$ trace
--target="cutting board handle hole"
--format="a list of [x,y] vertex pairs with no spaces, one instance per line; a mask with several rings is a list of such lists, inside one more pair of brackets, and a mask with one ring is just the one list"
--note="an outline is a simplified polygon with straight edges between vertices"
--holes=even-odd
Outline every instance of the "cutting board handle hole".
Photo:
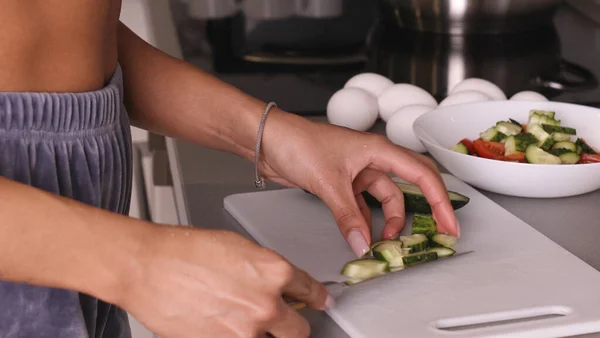
[[440,320],[434,323],[435,327],[439,330],[450,332],[458,332],[470,330],[500,326],[511,324],[553,319],[554,318],[565,317],[571,313],[572,309],[562,306],[551,306],[547,307],[542,307],[523,309],[470,316],[445,319]]

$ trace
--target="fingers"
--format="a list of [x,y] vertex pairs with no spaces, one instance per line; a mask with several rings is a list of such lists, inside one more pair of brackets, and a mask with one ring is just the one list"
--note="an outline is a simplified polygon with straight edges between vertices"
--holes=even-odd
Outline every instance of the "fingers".
[[439,232],[448,233],[458,237],[460,233],[459,226],[448,196],[448,193],[444,183],[437,169],[431,168],[431,164],[415,156],[399,147],[394,146],[388,142],[380,146],[376,147],[376,153],[371,158],[372,168],[386,172],[390,172],[407,181],[419,186],[432,208],[433,216],[437,223]]
[[333,300],[322,283],[319,282],[303,270],[293,266],[294,271],[293,275],[289,282],[283,287],[283,294],[288,297],[296,300],[304,302],[309,306],[315,309],[325,310],[333,306]]
[[355,194],[356,200],[359,208],[366,222],[369,229],[370,234],[371,233],[372,227],[372,217],[371,210],[367,204],[362,194],[363,193],[358,192],[360,193]]
[[339,227],[341,232],[356,255],[360,257],[369,251],[369,245],[371,238],[370,228],[360,209],[351,184],[353,178],[349,177],[339,177],[334,183],[320,190],[318,194],[321,199],[328,207],[331,211],[334,218]]
[[304,338],[310,336],[310,327],[306,319],[291,308],[282,300],[280,306],[280,311],[281,315],[278,319],[268,330],[271,336],[278,338],[289,338]]
[[383,239],[391,239],[396,237],[403,228],[406,220],[404,202],[404,197],[402,192],[389,176],[382,172],[370,169],[364,169],[357,177],[354,184],[355,193],[359,193],[366,190],[380,202],[381,202],[385,220],[385,224],[382,235]]

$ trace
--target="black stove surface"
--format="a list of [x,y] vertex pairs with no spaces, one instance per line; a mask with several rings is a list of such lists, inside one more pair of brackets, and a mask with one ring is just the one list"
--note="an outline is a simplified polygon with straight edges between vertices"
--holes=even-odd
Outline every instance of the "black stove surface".
[[600,77],[600,26],[566,4],[556,14],[553,26],[526,33],[496,36],[457,37],[422,33],[380,26],[374,27],[367,44],[367,62],[357,67],[305,71],[301,70],[274,72],[234,72],[218,73],[213,70],[211,60],[187,54],[186,59],[250,94],[266,101],[274,101],[285,110],[303,115],[324,115],[328,100],[352,76],[361,72],[376,72],[389,77],[395,82],[413,83],[429,91],[439,100],[445,97],[449,88],[468,77],[479,77],[492,81],[503,89],[508,96],[522,90],[537,90],[553,100],[593,105],[600,104],[600,88],[596,82]]

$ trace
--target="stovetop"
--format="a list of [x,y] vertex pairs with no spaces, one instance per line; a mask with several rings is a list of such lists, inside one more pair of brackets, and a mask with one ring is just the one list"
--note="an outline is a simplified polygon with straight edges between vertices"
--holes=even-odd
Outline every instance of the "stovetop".
[[[254,96],[266,101],[275,101],[283,109],[303,115],[324,115],[328,99],[352,76],[360,72],[373,71],[387,76],[396,82],[406,82],[416,84],[442,99],[453,85],[468,77],[481,77],[496,83],[509,95],[521,90],[531,89],[539,91],[556,101],[600,105],[600,87],[596,84],[600,76],[600,64],[597,60],[600,53],[600,25],[568,5],[564,5],[556,14],[553,27],[543,28],[535,32],[499,36],[457,37],[421,33],[378,26],[374,27],[367,43],[366,62],[361,66],[342,69],[301,72],[262,72],[218,73],[213,70],[211,59],[193,52],[184,53],[185,59]],[[184,40],[184,50],[198,50],[193,48],[186,48]]]

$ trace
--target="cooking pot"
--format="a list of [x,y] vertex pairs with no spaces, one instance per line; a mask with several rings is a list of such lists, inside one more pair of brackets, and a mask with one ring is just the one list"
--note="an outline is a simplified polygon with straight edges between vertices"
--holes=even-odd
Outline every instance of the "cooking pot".
[[562,4],[565,0],[379,0],[380,8],[382,17],[386,22],[394,24],[400,27],[423,31],[452,34],[498,34],[514,32],[537,28],[550,22],[557,8]]
[[542,93],[549,98],[557,96],[564,92],[582,91],[595,88],[598,84],[597,79],[590,71],[578,65],[563,59],[558,34],[554,26],[547,26],[533,31],[510,35],[450,35],[421,32],[380,25],[372,31],[368,44],[368,66],[369,70],[385,75],[397,83],[412,83],[430,92],[439,100],[445,98],[453,87],[466,78],[475,77],[486,79],[496,84],[509,96],[523,90],[534,90]]

